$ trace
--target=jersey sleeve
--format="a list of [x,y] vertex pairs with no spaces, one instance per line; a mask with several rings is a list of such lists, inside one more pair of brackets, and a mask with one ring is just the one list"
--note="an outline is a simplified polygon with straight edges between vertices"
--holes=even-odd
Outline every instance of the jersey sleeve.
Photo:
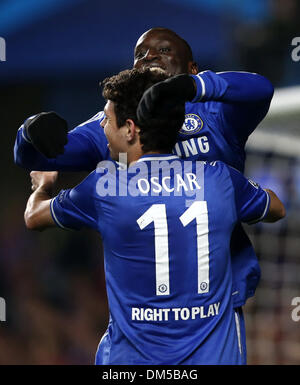
[[274,89],[270,81],[259,74],[243,72],[225,72],[215,73],[211,71],[205,71],[195,75],[191,75],[195,80],[197,87],[197,94],[192,102],[215,102],[209,104],[210,111],[218,116],[219,125],[225,137],[229,139],[235,139],[236,143],[244,145],[249,135],[251,134],[267,113],[274,93]]
[[95,169],[99,161],[109,159],[109,151],[107,147],[107,140],[105,136],[104,131],[100,124],[104,117],[104,113],[100,112],[68,133],[68,141],[65,147],[64,154],[58,156],[54,159],[47,158],[34,148],[26,134],[24,123],[18,130],[14,148],[14,159],[16,164],[22,167],[30,170],[51,171],[55,170],[60,171],[91,171]]
[[96,184],[95,179],[96,175],[93,171],[86,179],[74,188],[65,190],[61,190],[57,196],[50,201],[50,209],[52,217],[57,226],[66,229],[78,230],[82,228],[89,228],[98,229],[98,213],[96,200],[94,198],[94,193]]
[[235,202],[238,221],[243,222],[250,224],[256,223],[264,219],[267,214],[269,210],[270,202],[270,198],[268,192],[264,190],[255,182],[251,180],[246,178],[238,171],[232,167],[228,166],[228,168],[232,182],[235,194]]

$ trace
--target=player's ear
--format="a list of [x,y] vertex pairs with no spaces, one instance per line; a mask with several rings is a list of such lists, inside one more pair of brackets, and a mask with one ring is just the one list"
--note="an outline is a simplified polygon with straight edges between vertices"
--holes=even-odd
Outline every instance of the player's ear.
[[137,125],[136,125],[132,119],[127,119],[126,122],[126,137],[129,142],[135,139],[136,135],[139,131],[139,129]]
[[199,73],[197,72],[199,72],[197,63],[193,61],[190,61],[188,65],[188,68],[189,74],[195,75]]

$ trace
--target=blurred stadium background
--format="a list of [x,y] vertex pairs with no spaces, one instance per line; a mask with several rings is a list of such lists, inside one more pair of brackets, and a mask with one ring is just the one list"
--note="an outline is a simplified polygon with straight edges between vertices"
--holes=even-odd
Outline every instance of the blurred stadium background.
[[[294,322],[291,317],[291,299],[300,295],[300,63],[292,60],[292,38],[299,36],[300,0],[186,0],[153,0],[149,3],[136,0],[119,1],[79,0],[1,0],[0,5],[0,36],[6,40],[6,61],[0,62],[0,122],[2,169],[0,227],[0,296],[6,299],[7,322],[0,322],[0,364],[92,364],[97,345],[106,328],[108,320],[101,241],[93,232],[63,232],[55,229],[44,233],[32,233],[24,228],[23,215],[26,201],[30,193],[29,173],[13,165],[13,146],[17,129],[26,117],[41,111],[55,110],[67,119],[71,128],[89,118],[104,106],[97,83],[105,77],[132,66],[133,47],[140,34],[154,26],[165,26],[173,29],[190,43],[200,69],[210,69],[215,71],[238,70],[257,72],[268,77],[277,89],[268,116],[250,138],[247,149],[246,175],[273,189],[285,203],[288,216],[276,225],[260,224],[246,228],[255,245],[262,270],[262,278],[254,298],[250,299],[245,307],[249,364],[300,364],[300,322]],[[80,181],[83,175],[63,173],[60,177],[59,186],[71,186]]]

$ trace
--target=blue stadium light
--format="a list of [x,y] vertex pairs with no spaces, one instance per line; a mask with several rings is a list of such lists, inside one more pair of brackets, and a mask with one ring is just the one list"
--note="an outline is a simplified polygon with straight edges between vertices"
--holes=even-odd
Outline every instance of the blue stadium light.
[[12,33],[18,30],[27,25],[29,25],[43,17],[46,17],[50,15],[59,10],[69,6],[74,6],[84,0],[45,0],[42,2],[38,0],[4,0],[0,5],[0,30],[1,34],[6,33],[4,34]]

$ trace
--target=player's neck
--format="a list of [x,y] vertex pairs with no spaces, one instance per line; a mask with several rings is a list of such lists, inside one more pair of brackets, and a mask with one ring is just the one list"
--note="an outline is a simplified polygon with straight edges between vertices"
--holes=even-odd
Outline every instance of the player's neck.
[[164,154],[167,152],[157,151],[152,151],[142,152],[142,151],[139,153],[135,153],[132,157],[132,159],[131,160],[128,156],[128,163],[129,167],[136,163],[142,156],[157,154]]
[[144,156],[154,154],[162,154],[166,152],[156,151],[149,151],[142,154],[142,156]]

